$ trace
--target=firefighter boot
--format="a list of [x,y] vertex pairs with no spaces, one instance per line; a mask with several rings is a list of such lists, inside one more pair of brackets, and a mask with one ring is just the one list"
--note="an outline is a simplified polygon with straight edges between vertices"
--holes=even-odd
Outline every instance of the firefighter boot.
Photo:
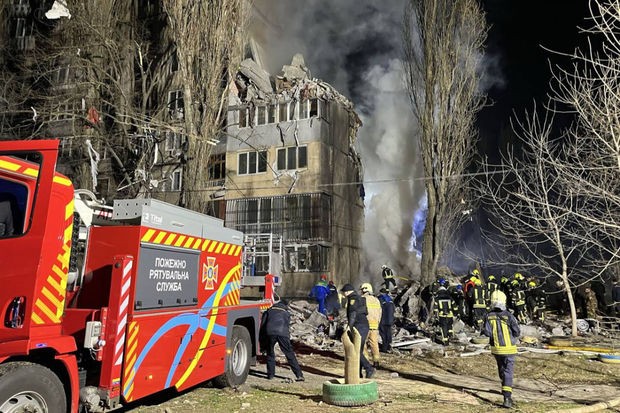
[[513,402],[511,396],[512,395],[506,395],[504,396],[504,400],[502,406],[502,407],[507,408],[512,408],[513,404]]

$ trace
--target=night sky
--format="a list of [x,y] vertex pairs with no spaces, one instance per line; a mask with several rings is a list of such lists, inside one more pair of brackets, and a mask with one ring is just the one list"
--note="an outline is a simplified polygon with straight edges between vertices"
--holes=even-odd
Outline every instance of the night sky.
[[576,46],[584,43],[585,36],[579,34],[578,26],[582,27],[588,24],[587,18],[589,15],[588,0],[484,0],[483,4],[491,27],[488,35],[487,54],[493,63],[492,73],[499,78],[488,91],[490,107],[485,108],[479,116],[479,124],[481,136],[480,147],[481,151],[492,157],[497,154],[498,145],[505,139],[506,129],[510,128],[509,120],[512,115],[522,116],[525,110],[532,110],[535,100],[540,103],[544,102],[549,91],[548,85],[550,73],[549,59],[554,64],[566,65],[570,63],[568,59],[551,53],[541,47],[562,52],[572,52]]

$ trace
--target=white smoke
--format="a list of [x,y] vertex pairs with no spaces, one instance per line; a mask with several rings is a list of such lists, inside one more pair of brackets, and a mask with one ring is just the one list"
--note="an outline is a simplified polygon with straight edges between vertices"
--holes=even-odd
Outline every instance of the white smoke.
[[401,53],[401,26],[406,0],[386,0],[379,2],[372,0],[308,0],[301,2],[255,0],[252,33],[265,52],[265,63],[269,72],[278,74],[283,64],[288,64],[295,53],[302,53],[313,77],[322,79],[333,85],[338,91],[352,100],[364,124],[359,133],[357,144],[364,165],[366,197],[365,232],[363,236],[364,256],[362,280],[371,280],[379,284],[381,263],[392,267],[398,275],[406,276],[420,272],[415,253],[409,251],[413,217],[423,193],[423,184],[413,179],[420,176],[416,130],[402,74]]

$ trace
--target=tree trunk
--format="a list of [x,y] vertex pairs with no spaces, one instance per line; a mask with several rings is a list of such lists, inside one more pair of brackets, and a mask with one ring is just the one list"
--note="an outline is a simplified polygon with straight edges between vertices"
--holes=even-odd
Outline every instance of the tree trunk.
[[577,317],[575,304],[573,295],[570,286],[567,274],[568,273],[564,272],[562,278],[564,286],[564,290],[567,295],[570,310],[571,322],[571,334],[574,338],[578,335],[577,326]]

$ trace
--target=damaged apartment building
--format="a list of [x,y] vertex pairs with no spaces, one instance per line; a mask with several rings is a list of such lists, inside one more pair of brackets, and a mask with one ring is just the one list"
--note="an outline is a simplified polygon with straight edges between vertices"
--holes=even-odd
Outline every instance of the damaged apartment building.
[[[350,101],[325,82],[312,78],[300,54],[294,56],[291,64],[284,66],[281,75],[272,77],[252,59],[243,60],[230,93],[225,158],[227,173],[223,200],[219,204],[225,203],[225,225],[248,234],[275,234],[282,238],[282,284],[279,293],[289,296],[305,296],[321,274],[325,274],[339,286],[359,276],[364,211],[361,160],[354,147],[358,129],[362,124]],[[264,264],[257,263],[256,273],[265,272]]]

